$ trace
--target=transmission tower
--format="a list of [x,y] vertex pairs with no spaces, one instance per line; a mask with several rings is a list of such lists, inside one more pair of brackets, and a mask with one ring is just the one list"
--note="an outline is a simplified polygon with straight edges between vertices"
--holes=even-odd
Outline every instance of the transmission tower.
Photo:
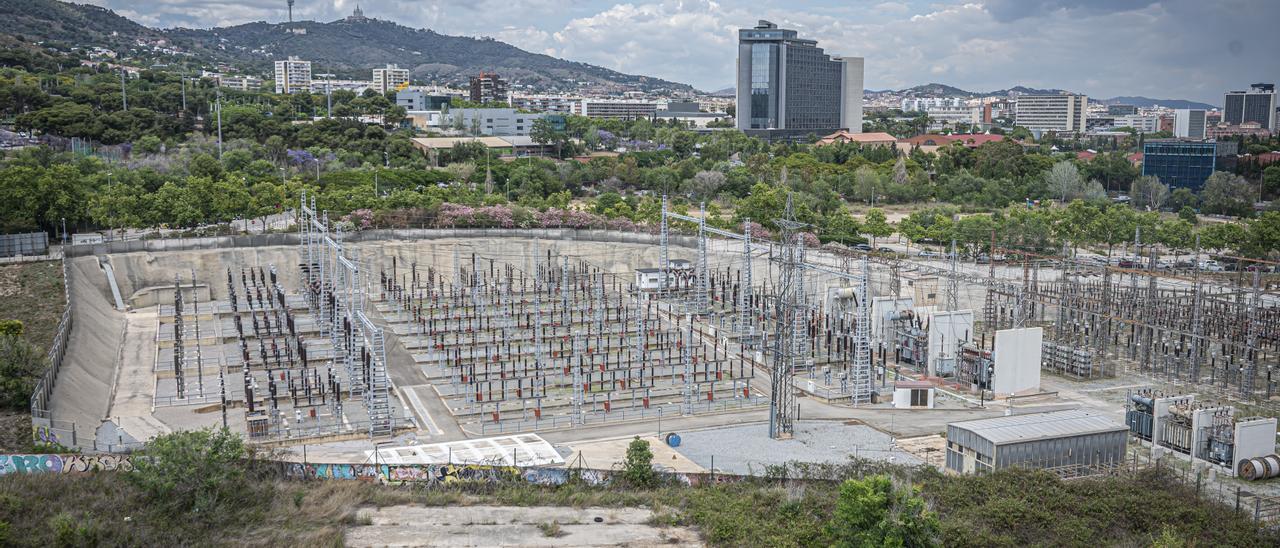
[[797,359],[802,348],[797,348],[797,324],[803,321],[804,303],[804,249],[799,230],[807,225],[794,220],[792,197],[788,195],[784,219],[774,220],[781,230],[782,246],[778,255],[773,259],[779,266],[778,295],[776,306],[771,383],[770,422],[770,437],[776,439],[787,439],[793,436],[796,411],[793,378]]

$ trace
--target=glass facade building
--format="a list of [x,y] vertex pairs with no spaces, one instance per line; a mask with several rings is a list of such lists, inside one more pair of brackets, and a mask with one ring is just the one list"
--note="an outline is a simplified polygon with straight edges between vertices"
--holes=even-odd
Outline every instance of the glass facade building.
[[1277,101],[1273,84],[1258,83],[1252,85],[1250,91],[1230,91],[1225,95],[1222,122],[1233,125],[1239,125],[1246,122],[1257,122],[1262,128],[1275,130]]
[[1149,175],[1158,177],[1160,181],[1172,188],[1187,188],[1198,192],[1216,167],[1217,143],[1200,141],[1157,140],[1144,142],[1143,169],[1143,176]]
[[756,27],[739,31],[738,79],[737,86],[737,125],[742,131],[771,138],[791,138],[813,134],[825,135],[843,128],[860,133],[862,122],[862,59],[834,57],[827,54],[812,40],[800,39],[794,30],[782,29],[767,21],[760,21]]

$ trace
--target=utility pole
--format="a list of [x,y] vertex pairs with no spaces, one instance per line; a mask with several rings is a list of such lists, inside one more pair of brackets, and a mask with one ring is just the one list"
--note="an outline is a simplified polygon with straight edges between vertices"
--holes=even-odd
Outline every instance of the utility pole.
[[122,68],[120,73],[121,77],[122,99],[123,106],[123,110],[127,112],[128,108],[127,99],[126,76],[126,71]]
[[223,146],[222,129],[221,116],[220,91],[218,91],[216,96],[217,98],[217,105],[216,109],[217,113],[218,139],[218,155],[220,162],[222,158]]
[[182,114],[184,117],[187,109],[186,95],[185,92],[185,83],[187,78],[184,74],[180,79],[181,83],[182,95]]

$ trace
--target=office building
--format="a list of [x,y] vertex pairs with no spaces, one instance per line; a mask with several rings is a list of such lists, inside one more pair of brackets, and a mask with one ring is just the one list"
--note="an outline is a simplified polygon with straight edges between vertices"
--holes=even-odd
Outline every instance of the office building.
[[450,103],[450,97],[446,96],[429,94],[420,89],[404,89],[396,92],[396,105],[403,107],[408,111],[419,111],[440,110]]
[[372,88],[381,93],[385,93],[389,91],[397,91],[409,84],[409,70],[400,68],[396,65],[392,64],[388,64],[385,68],[379,68],[373,69],[373,79]]
[[1018,97],[1015,109],[1015,124],[1034,132],[1056,132],[1069,133],[1084,132],[1086,127],[1087,95],[1062,94],[1060,95],[1022,95]]
[[658,104],[654,102],[618,100],[590,99],[583,99],[578,111],[581,115],[591,118],[608,118],[629,119],[652,118],[656,113]]
[[255,91],[260,90],[263,82],[261,78],[244,75],[218,75],[217,80],[219,86],[242,91]]
[[1201,109],[1176,109],[1174,112],[1174,137],[1200,140],[1206,138],[1206,128],[1207,124],[1206,115],[1206,111]]
[[1200,190],[1206,179],[1215,171],[1217,164],[1217,143],[1210,141],[1191,141],[1167,139],[1145,141],[1143,149],[1143,176],[1154,175],[1171,188],[1186,188],[1196,191]]
[[478,76],[470,77],[470,101],[477,103],[508,103],[508,84],[496,74],[492,73],[481,72]]
[[768,138],[795,139],[811,134],[826,135],[843,128],[856,134],[862,130],[863,58],[830,56],[813,40],[799,39],[796,31],[778,28],[776,24],[761,20],[755,28],[739,29],[739,42],[737,76],[737,127],[745,132]]
[[1277,102],[1274,84],[1257,83],[1252,85],[1249,91],[1229,91],[1225,96],[1223,118],[1222,122],[1233,125],[1238,125],[1248,122],[1257,122],[1263,129],[1276,130]]
[[1118,104],[1116,105],[1108,105],[1107,110],[1107,114],[1111,116],[1121,116],[1138,115],[1138,108],[1134,105]]
[[291,56],[286,60],[275,61],[275,90],[276,94],[293,93],[310,93],[312,88],[311,61],[301,61],[296,57]]
[[[421,129],[435,129],[487,136],[530,136],[534,121],[545,118],[552,122],[553,129],[564,129],[564,116],[555,114],[521,112],[511,108],[453,108],[437,112],[428,110],[425,116],[415,117],[415,125]],[[419,126],[418,117],[423,120]]]

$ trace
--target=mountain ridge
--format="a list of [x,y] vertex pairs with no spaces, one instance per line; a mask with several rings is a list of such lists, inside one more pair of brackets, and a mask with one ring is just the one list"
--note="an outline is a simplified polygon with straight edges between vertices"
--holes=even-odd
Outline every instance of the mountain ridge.
[[527,51],[494,39],[444,35],[429,29],[416,29],[373,18],[350,17],[330,22],[302,21],[291,23],[252,22],[234,26],[205,29],[176,28],[152,29],[102,7],[51,0],[0,0],[0,15],[7,23],[0,33],[20,37],[29,42],[52,41],[125,48],[136,47],[137,43],[161,41],[203,60],[236,64],[250,71],[270,74],[273,61],[293,55],[313,62],[313,72],[329,72],[348,77],[369,78],[369,70],[392,63],[411,70],[413,78],[447,84],[465,84],[468,77],[483,70],[500,73],[512,84],[542,91],[551,91],[595,87],[606,91],[639,90],[654,92],[693,92],[690,85],[647,76],[627,74],[602,67]]

